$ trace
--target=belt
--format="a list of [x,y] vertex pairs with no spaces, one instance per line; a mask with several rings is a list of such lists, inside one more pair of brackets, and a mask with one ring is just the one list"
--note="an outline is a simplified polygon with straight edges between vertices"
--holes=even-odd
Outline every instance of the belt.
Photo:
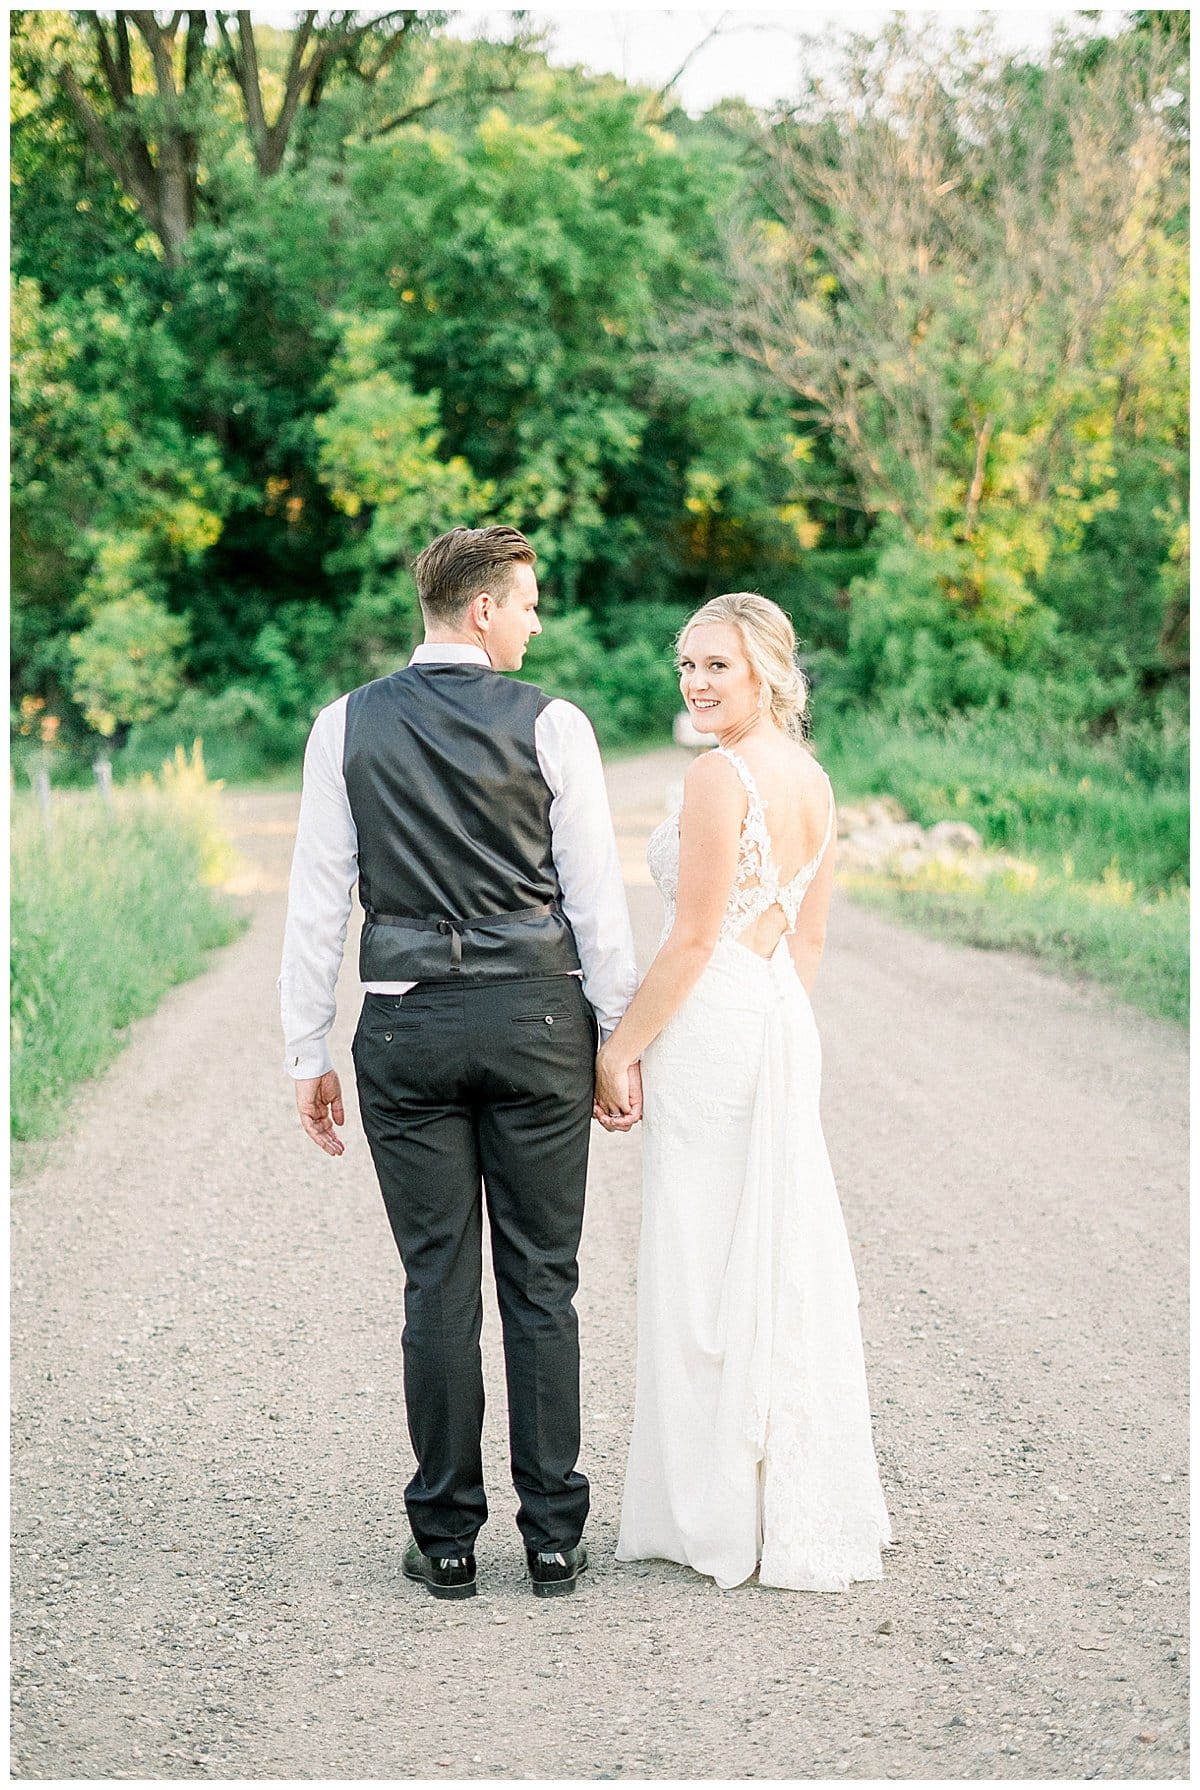
[[441,916],[401,915],[383,914],[364,908],[364,919],[371,924],[400,927],[418,931],[435,932],[449,937],[451,942],[451,965],[456,968],[462,966],[462,932],[478,928],[522,922],[547,917],[557,911],[557,903],[547,902],[536,906],[466,919],[449,919]]

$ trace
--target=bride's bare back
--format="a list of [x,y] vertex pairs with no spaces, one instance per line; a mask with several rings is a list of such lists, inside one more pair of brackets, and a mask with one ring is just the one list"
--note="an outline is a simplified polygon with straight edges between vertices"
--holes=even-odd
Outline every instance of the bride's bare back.
[[[740,774],[745,769],[746,805],[734,900],[748,920],[735,935],[737,942],[757,955],[770,958],[786,933],[799,934],[802,946],[823,935],[832,871],[830,850],[833,814],[833,796],[826,774],[805,748],[783,737],[749,740],[744,751],[722,753]],[[829,876],[822,875],[829,859]]]

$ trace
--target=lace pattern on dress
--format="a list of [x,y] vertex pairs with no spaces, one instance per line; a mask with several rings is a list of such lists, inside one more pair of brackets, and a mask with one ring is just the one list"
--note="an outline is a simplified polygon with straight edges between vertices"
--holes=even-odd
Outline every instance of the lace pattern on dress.
[[[748,805],[741,831],[734,883],[719,935],[721,940],[734,940],[774,905],[780,906],[786,922],[785,935],[794,931],[804,897],[819,869],[831,837],[834,821],[834,795],[829,787],[829,810],[824,838],[816,854],[786,883],[782,882],[774,858],[766,817],[766,805],[744,760],[727,748],[714,749],[732,764],[747,793]],[[673,924],[678,885],[680,807],[676,806],[671,816],[653,831],[647,847],[647,862],[665,905],[664,938]]]

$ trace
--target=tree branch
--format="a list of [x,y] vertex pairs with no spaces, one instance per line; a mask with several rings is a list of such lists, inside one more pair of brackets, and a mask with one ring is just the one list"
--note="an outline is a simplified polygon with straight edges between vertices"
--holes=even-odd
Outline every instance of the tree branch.
[[983,493],[987,454],[997,419],[993,414],[987,414],[981,427],[973,426],[976,439],[976,451],[973,475],[968,492],[964,521],[964,539],[971,540],[974,534],[979,506]]
[[411,107],[363,133],[361,141],[371,141],[401,127],[418,116],[445,103],[462,98],[511,96],[521,90],[519,80],[476,87],[452,89]]
[[118,13],[115,25],[115,30],[119,39],[123,37],[123,53],[120,64],[114,56],[102,22],[98,15],[94,15],[91,21],[102,73],[116,106],[123,109],[132,97],[131,81],[126,77],[129,66],[128,37],[124,30],[124,21]]
[[204,11],[193,11],[188,13],[188,29],[186,38],[183,83],[185,91],[193,85],[200,72],[202,65],[207,17]]
[[72,69],[65,65],[61,68],[59,77],[86,140],[112,174],[119,185],[126,186],[152,221],[157,217],[156,195],[153,186],[145,183],[136,167],[113,146],[97,113],[93,110]]
[[239,80],[248,126],[260,172],[265,173],[268,153],[268,133],[262,100],[260,76],[252,24],[249,12],[239,11],[237,15],[240,52],[239,66]]
[[160,27],[152,11],[136,11],[129,14],[150,50],[153,62],[156,82],[160,98],[172,101],[177,97],[171,51],[176,27],[175,23],[166,31]]
[[267,133],[266,165],[262,168],[263,174],[273,174],[280,168],[300,100],[312,70],[304,66],[304,55],[312,35],[317,13],[311,11],[306,13],[294,36],[285,82],[285,93],[278,117]]
[[395,31],[381,50],[374,68],[364,74],[364,78],[371,84],[375,82],[400,49],[411,27],[415,14],[405,13],[399,30]]
[[123,13],[116,13],[115,28],[118,39],[120,62],[120,90],[127,103],[132,101],[133,89],[132,49],[127,22]]
[[652,98],[649,109],[653,110],[659,106],[670,91],[681,78],[696,57],[705,47],[725,30],[729,15],[723,12],[716,23],[696,45],[688,52],[683,61],[670,78]]

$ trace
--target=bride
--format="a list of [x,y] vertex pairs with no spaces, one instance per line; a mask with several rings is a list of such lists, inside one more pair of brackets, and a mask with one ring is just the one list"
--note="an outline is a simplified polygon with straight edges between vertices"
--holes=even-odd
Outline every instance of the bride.
[[759,1584],[827,1592],[882,1575],[880,1550],[892,1536],[874,1455],[852,1259],[819,1119],[821,1052],[809,997],[820,960],[833,879],[834,804],[827,777],[802,742],[805,683],[794,661],[795,635],[783,610],[757,594],[716,597],[695,612],[678,637],[681,687],[693,724],[719,742],[688,769],[681,810],[651,836],[648,861],[667,908],[663,942],[633,1002],[598,1057],[596,1117],[623,1130],[634,1110],[630,1071],[641,1060],[644,1092],[644,1202],[639,1265],[636,1403],[617,1557],[677,1560],[729,1589],[759,1572]]

